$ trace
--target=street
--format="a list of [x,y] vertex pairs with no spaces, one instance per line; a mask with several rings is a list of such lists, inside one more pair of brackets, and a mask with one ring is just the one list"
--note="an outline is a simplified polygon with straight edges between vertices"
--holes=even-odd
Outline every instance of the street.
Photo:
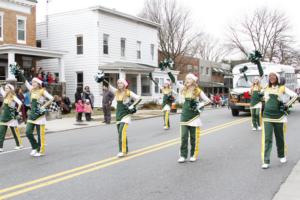
[[[30,149],[26,149],[0,154],[0,199],[28,199],[32,200],[55,199],[89,200],[94,199],[121,200],[152,200],[156,199],[171,200],[191,200],[195,199],[210,200],[271,200],[300,158],[300,150],[299,145],[300,139],[299,130],[300,105],[296,103],[289,118],[287,136],[288,152],[286,164],[281,164],[278,159],[274,139],[272,152],[270,169],[262,171],[260,154],[261,142],[261,132],[251,130],[249,114],[242,114],[238,117],[232,117],[230,111],[226,108],[207,110],[202,113],[203,126],[201,131],[199,160],[194,163],[188,162],[181,164],[177,163],[180,142],[179,137],[179,123],[180,115],[171,115],[171,129],[167,131],[163,130],[162,119],[159,117],[134,121],[129,125],[128,132],[129,149],[130,153],[126,158],[116,159],[117,149],[117,134],[115,125],[99,126],[55,133],[46,135],[46,156],[35,158],[29,156]],[[7,140],[5,144],[6,149],[14,149],[14,140]],[[30,147],[27,139],[23,138],[25,147]]]

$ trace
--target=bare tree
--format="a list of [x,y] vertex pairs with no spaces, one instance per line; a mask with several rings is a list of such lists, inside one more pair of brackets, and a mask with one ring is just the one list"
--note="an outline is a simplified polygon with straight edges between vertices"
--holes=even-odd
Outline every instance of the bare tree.
[[175,69],[181,63],[184,56],[192,54],[192,44],[201,33],[195,33],[192,29],[190,14],[190,11],[186,9],[182,6],[178,4],[177,0],[145,0],[143,11],[138,15],[143,18],[148,19],[161,25],[159,31],[158,35],[159,39],[159,48],[162,55],[162,59],[167,58],[171,58],[174,62]]
[[228,49],[223,46],[225,45],[220,44],[220,42],[209,34],[203,34],[202,37],[198,37],[197,41],[194,44],[194,49],[193,51],[197,56],[198,57],[205,60],[209,60],[211,61],[218,62],[224,59],[225,56],[229,54],[229,53]]
[[232,49],[236,49],[246,56],[247,56],[249,52],[255,49],[260,51],[263,56],[263,60],[270,61],[268,62],[275,61],[282,63],[286,63],[289,62],[287,58],[283,56],[287,54],[293,49],[292,44],[293,39],[290,34],[290,26],[289,21],[285,14],[280,12],[276,10],[270,10],[266,8],[262,8],[257,10],[250,16],[245,16],[241,21],[236,24],[229,26],[229,45]]

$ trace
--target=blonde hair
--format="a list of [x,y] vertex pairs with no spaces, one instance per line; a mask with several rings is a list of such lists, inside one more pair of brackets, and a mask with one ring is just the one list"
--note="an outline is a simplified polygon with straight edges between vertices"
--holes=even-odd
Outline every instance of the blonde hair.
[[[193,81],[192,85],[189,87],[194,87],[193,93],[193,97],[194,95],[195,97],[199,95],[199,88],[196,82],[197,81]],[[181,92],[182,95],[185,95],[188,89],[188,85],[187,87],[186,83],[184,83],[184,86]]]

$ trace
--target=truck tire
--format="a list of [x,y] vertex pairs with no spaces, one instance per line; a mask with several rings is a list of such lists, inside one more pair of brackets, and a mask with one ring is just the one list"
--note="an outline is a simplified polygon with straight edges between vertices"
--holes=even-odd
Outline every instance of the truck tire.
[[232,116],[238,116],[239,114],[239,110],[235,109],[231,109],[232,113]]

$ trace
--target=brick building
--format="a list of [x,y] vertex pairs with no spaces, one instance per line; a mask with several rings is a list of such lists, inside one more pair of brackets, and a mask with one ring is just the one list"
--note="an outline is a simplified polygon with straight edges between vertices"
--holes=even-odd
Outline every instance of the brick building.
[[8,66],[16,61],[25,71],[25,76],[30,76],[32,72],[36,67],[38,61],[46,59],[57,59],[59,62],[59,66],[60,70],[59,74],[60,81],[64,82],[64,67],[63,56],[65,52],[57,51],[36,47],[36,8],[37,0],[0,0],[0,80],[16,80],[14,76],[9,72]]

